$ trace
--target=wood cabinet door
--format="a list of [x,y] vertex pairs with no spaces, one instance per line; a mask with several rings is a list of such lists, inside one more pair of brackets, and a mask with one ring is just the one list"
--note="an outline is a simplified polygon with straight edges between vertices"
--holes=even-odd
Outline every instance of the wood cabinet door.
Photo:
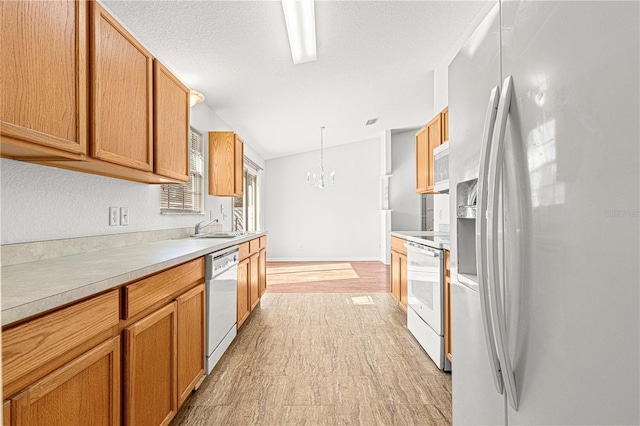
[[394,251],[391,251],[391,295],[398,301],[400,301],[400,258],[398,252]]
[[125,379],[124,388],[124,424],[138,426],[151,425],[155,426],[168,424],[177,412],[177,386],[176,381],[177,359],[177,302],[172,302],[130,326],[124,330],[124,375]]
[[240,261],[238,265],[238,281],[237,286],[238,290],[237,295],[237,328],[240,328],[249,315],[250,311],[250,295],[249,284],[250,270],[249,266],[250,262],[250,258],[245,259]]
[[256,253],[250,256],[250,270],[249,274],[250,290],[250,299],[251,311],[255,308],[260,300],[259,273],[259,253]]
[[427,193],[434,193],[434,175],[433,152],[435,148],[439,146],[442,142],[441,114],[437,114],[427,125],[428,148],[427,159]]
[[153,170],[152,109],[152,55],[132,36],[97,2],[91,2],[91,103],[92,107],[91,124],[91,155],[96,158],[113,163],[140,170],[149,171]]
[[451,298],[450,259],[450,252],[447,250],[444,251],[445,257],[445,278],[444,301],[444,333],[445,355],[450,362],[452,361],[451,338]]
[[11,413],[11,402],[12,401],[8,400],[3,402],[3,425],[5,426],[9,426],[13,424],[11,418],[12,418]]
[[400,266],[400,301],[401,305],[406,311],[408,303],[408,291],[407,268],[407,256],[403,254],[399,254]]
[[448,107],[445,107],[441,113],[442,125],[442,142],[447,141],[449,140],[449,136],[448,115]]
[[190,107],[189,96],[189,89],[184,84],[156,59],[154,63],[154,105],[153,110],[154,122],[154,173],[183,181],[189,181],[189,111]]
[[425,126],[416,133],[416,193],[425,193],[428,188],[428,179],[427,177],[429,173],[428,160],[428,140],[427,127]]
[[76,158],[87,152],[87,1],[2,1],[0,5],[0,37],[2,44],[0,51],[0,131],[4,142],[8,141],[16,146],[2,146],[3,156],[30,157],[21,147],[31,143],[56,150],[46,149],[37,156],[41,158],[60,150],[76,154]]
[[[237,148],[239,138],[232,132],[209,132],[209,194],[219,196],[229,196],[242,195],[241,191],[238,195],[237,186],[240,178],[240,186],[242,186],[242,176],[238,177],[237,172],[238,161]],[[242,165],[239,173],[242,175]]]
[[178,387],[179,407],[183,403],[204,375],[205,367],[204,362],[206,354],[206,330],[205,326],[206,316],[206,308],[205,285],[201,284],[177,298],[177,316],[178,328],[177,345],[178,351],[177,358],[178,366],[177,383]]
[[244,145],[242,140],[235,134],[234,165],[234,176],[235,196],[242,196],[244,192],[244,151],[243,147]]
[[27,425],[120,425],[120,337],[118,336],[101,344],[43,378],[12,399],[11,404],[12,425],[18,426]]
[[266,277],[266,249],[262,248],[259,252],[259,296],[261,297],[266,291],[267,284]]

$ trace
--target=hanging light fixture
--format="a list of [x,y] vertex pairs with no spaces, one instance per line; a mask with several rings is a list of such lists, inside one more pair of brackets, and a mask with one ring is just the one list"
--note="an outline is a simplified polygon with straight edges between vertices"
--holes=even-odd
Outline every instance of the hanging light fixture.
[[[323,154],[323,132],[325,128],[324,126],[320,127],[321,136],[320,140],[321,144],[320,155],[320,162],[319,173],[315,173],[307,172],[307,183],[322,190],[326,186],[324,173]],[[335,171],[330,172],[330,176],[328,184],[332,186],[335,182]]]

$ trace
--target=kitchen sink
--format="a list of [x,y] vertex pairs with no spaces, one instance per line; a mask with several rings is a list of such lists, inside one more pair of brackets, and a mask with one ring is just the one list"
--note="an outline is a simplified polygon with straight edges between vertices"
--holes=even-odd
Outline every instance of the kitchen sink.
[[192,238],[231,238],[240,237],[248,234],[244,231],[231,231],[229,232],[222,232],[206,234],[198,235],[193,235]]

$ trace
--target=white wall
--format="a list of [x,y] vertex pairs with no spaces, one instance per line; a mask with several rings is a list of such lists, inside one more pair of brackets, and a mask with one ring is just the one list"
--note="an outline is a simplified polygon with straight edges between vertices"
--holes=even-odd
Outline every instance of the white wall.
[[415,135],[417,128],[408,131],[391,133],[391,148],[392,176],[390,180],[389,194],[391,211],[391,231],[421,230],[421,222],[420,195],[416,193],[416,178]]
[[[134,182],[2,159],[0,163],[0,201],[2,206],[1,229],[1,243],[5,244],[56,239],[184,227],[192,226],[210,216],[204,215],[162,215],[159,211],[160,186]],[[213,130],[230,130],[229,126],[204,103],[191,108],[191,125],[207,137],[207,132]],[[221,205],[225,207],[226,219],[223,223],[223,229],[230,229],[232,214],[232,199],[228,197],[215,197],[206,195],[205,200],[205,212],[212,211],[214,216],[222,222]],[[110,206],[129,207],[130,226],[108,226],[108,211]],[[264,165],[264,161],[247,144],[245,153],[257,163]],[[208,192],[206,178],[204,193]],[[207,147],[205,143],[205,159]]]
[[368,140],[329,148],[324,150],[325,166],[329,173],[334,169],[336,173],[336,184],[321,190],[306,184],[307,171],[315,172],[319,166],[320,158],[318,151],[273,159],[266,162],[269,173],[265,188],[265,220],[269,238],[267,255],[270,260],[381,260],[380,231],[381,227],[380,204],[380,138]]
[[[434,71],[434,112],[438,112],[448,106],[448,66],[455,57],[463,45],[477,26],[495,4],[495,1],[487,1],[485,5],[478,15],[457,41]],[[449,230],[450,218],[450,201],[448,195],[434,195],[434,230]]]

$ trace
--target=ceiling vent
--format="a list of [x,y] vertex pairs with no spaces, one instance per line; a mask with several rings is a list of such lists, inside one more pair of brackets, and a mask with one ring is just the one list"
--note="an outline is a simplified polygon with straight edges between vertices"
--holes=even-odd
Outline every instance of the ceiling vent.
[[373,124],[377,123],[377,122],[379,118],[371,118],[373,119],[368,119],[365,124],[365,126],[373,125]]

